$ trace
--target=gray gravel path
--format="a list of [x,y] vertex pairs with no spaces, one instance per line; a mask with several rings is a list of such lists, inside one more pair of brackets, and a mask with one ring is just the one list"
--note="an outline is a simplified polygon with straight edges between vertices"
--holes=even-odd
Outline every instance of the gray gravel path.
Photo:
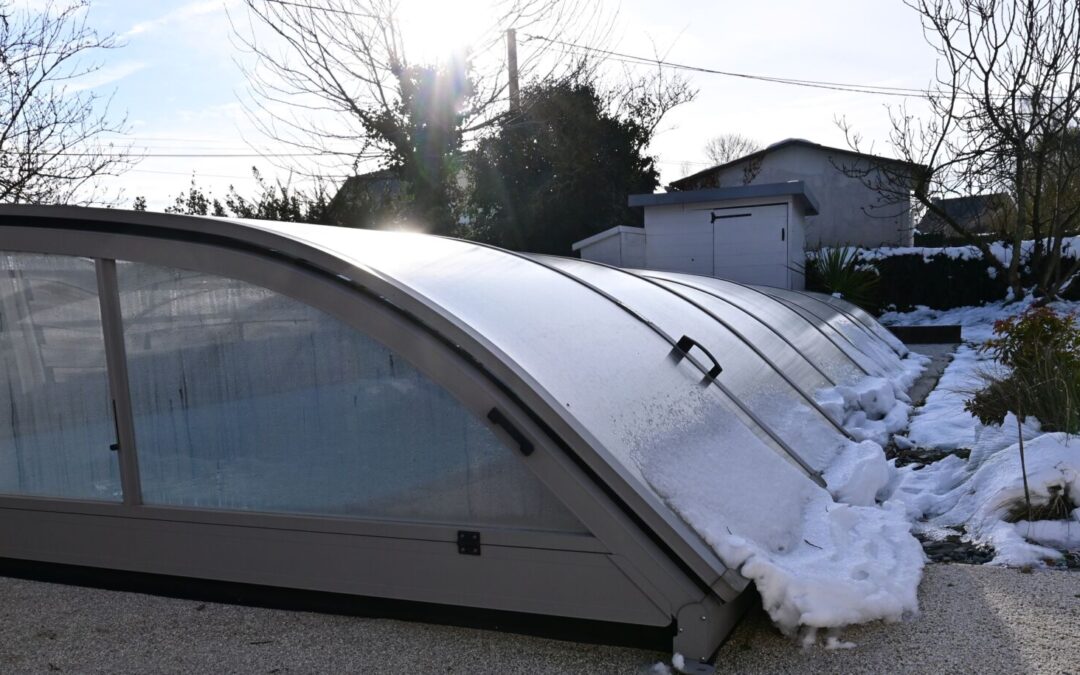
[[[642,650],[587,645],[442,626],[222,605],[0,578],[0,673],[407,673],[641,673],[664,655]],[[719,671],[745,673],[820,672],[843,673],[1080,673],[1080,572],[1053,571],[1025,574],[1015,570],[955,565],[930,565],[921,589],[922,616],[914,622],[851,628],[843,637],[859,644],[855,650],[829,652],[819,647],[804,651],[777,633],[759,610],[738,628],[719,656]]]

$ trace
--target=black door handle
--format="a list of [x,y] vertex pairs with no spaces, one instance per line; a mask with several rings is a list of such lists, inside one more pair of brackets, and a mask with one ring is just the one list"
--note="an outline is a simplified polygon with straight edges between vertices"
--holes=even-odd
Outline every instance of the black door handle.
[[112,451],[120,451],[120,435],[119,424],[117,416],[117,408],[116,399],[111,399],[115,435],[117,442],[110,444],[109,449]]
[[690,349],[697,347],[711,361],[712,365],[706,376],[707,381],[715,380],[722,372],[722,368],[716,358],[705,347],[695,340],[687,335],[683,335],[676,344],[676,349],[680,351],[683,356],[689,356]]

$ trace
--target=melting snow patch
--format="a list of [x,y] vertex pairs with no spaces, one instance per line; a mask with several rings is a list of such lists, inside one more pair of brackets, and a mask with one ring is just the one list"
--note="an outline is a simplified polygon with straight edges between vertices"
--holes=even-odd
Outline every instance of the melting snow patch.
[[[986,453],[978,466],[951,457],[918,471],[904,467],[892,498],[905,503],[911,517],[930,517],[928,525],[935,527],[966,526],[968,538],[975,542],[992,546],[997,554],[990,564],[1005,565],[1042,565],[1044,560],[1061,558],[1060,549],[1080,549],[1080,509],[1075,509],[1063,520],[1009,523],[1008,518],[1025,504],[1018,442]],[[1074,501],[1080,493],[1080,444],[1069,444],[1066,434],[1048,433],[1033,438],[1025,443],[1028,484],[1033,506],[1046,505],[1052,498],[1063,496]]]
[[859,443],[853,443],[833,461],[823,474],[830,492],[838,502],[859,506],[872,506],[876,504],[879,495],[889,483],[892,476],[892,470],[880,445],[871,441],[864,441]]

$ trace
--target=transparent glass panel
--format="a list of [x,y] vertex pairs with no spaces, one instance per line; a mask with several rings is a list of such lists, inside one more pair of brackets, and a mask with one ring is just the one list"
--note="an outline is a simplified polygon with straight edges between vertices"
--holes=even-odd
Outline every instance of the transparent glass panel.
[[461,523],[581,532],[582,527],[523,465],[519,457],[447,393],[390,350],[330,316],[290,298],[239,281],[193,272],[120,262],[118,272],[143,498],[149,504]]
[[[739,308],[782,337],[837,384],[849,384],[866,375],[851,356],[837,346],[816,327],[814,322],[777,300],[753,289],[719,279],[683,274],[640,270],[635,272],[657,279],[673,280],[705,292]],[[837,333],[836,340],[843,340]]]
[[0,493],[117,501],[122,499],[117,456],[109,447],[115,440],[94,261],[88,259],[23,253],[0,253]]

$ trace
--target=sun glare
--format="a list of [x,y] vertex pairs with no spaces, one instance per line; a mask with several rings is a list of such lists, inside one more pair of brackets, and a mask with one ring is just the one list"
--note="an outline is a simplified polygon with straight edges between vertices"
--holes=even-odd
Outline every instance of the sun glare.
[[478,41],[486,37],[484,33],[493,28],[493,0],[403,0],[399,6],[402,33],[412,62],[434,62],[446,59],[457,53],[475,47]]

